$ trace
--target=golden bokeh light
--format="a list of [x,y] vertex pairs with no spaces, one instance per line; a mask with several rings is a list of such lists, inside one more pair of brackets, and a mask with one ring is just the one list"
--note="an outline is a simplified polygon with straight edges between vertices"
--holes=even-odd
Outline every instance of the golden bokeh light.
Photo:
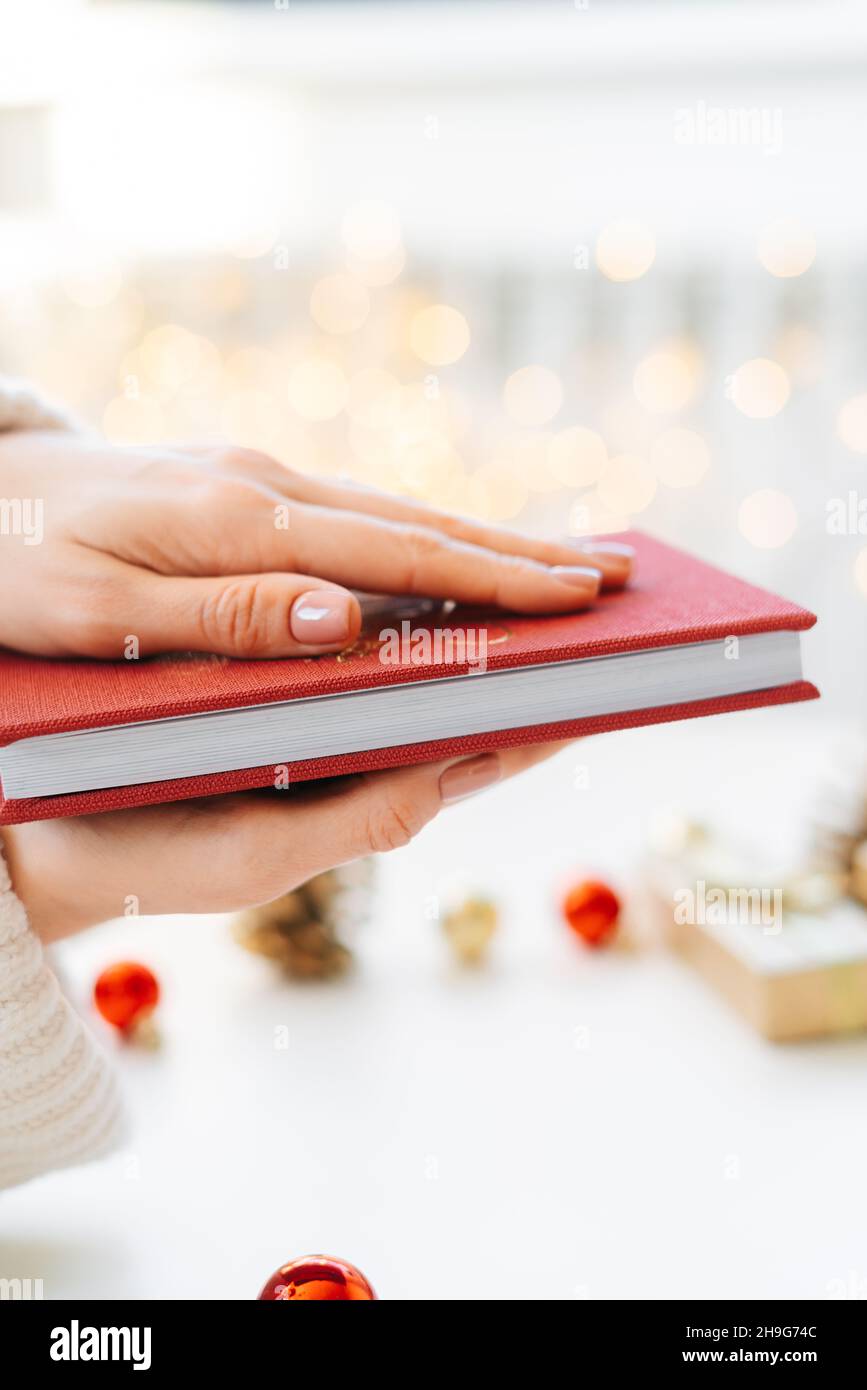
[[288,395],[291,406],[300,417],[313,421],[325,421],[335,418],[344,408],[347,397],[347,382],[345,374],[340,365],[324,357],[308,357],[295,364],[290,371],[288,379]]
[[837,435],[847,448],[857,453],[867,454],[867,393],[861,393],[848,400],[841,408],[837,417]]
[[258,259],[266,255],[274,248],[280,234],[280,228],[276,220],[269,220],[243,230],[230,241],[228,249],[237,259],[246,260]]
[[785,407],[790,395],[790,384],[787,372],[776,362],[767,358],[755,358],[747,361],[737,368],[731,379],[731,398],[736,407],[746,416],[757,419],[769,418],[779,413]]
[[207,350],[203,346],[204,341],[187,329],[177,324],[164,324],[146,334],[138,349],[138,356],[143,370],[151,382],[159,389],[170,392],[178,389],[196,377],[203,364],[203,359]]
[[587,487],[597,482],[604,472],[608,455],[605,443],[601,436],[592,430],[581,426],[573,426],[553,435],[548,446],[548,466],[550,473],[565,487]]
[[311,316],[320,328],[329,333],[340,335],[355,332],[365,323],[370,311],[370,295],[367,287],[359,277],[344,273],[335,273],[322,278],[314,285],[310,300]]
[[103,431],[109,442],[121,445],[150,444],[159,442],[162,437],[164,422],[163,411],[157,401],[147,396],[128,397],[119,395],[109,403],[105,410],[102,423]]
[[396,470],[404,488],[419,498],[430,500],[450,487],[455,478],[463,474],[462,461],[447,439],[437,434],[396,444],[393,453]]
[[[40,343],[38,353],[28,371],[39,381],[40,389],[57,396],[69,406],[91,408],[94,384],[94,368],[87,355],[71,353],[58,337],[57,341]],[[115,385],[121,394],[127,394],[128,381],[118,371],[115,380],[107,380],[107,390],[115,390]]]
[[[435,394],[440,420],[439,428],[443,429],[454,442],[465,437],[472,431],[474,423],[474,409],[470,399],[453,388],[447,388],[440,386]],[[422,388],[426,395],[430,395],[431,378],[427,377],[422,384]]]
[[398,471],[404,470],[403,485],[423,490],[427,483],[418,481],[423,473],[434,487],[442,484],[443,474],[437,463],[437,459],[456,458],[454,447],[455,432],[446,399],[441,393],[429,394],[424,384],[418,382],[402,385],[390,373],[378,368],[368,368],[357,374],[349,383],[347,404],[350,420],[347,437],[351,450],[368,466],[376,466],[383,457],[391,459]]
[[487,498],[487,516],[491,521],[500,522],[510,521],[519,516],[528,499],[528,490],[525,483],[514,470],[496,461],[490,461],[481,465],[471,477],[484,487]]
[[349,459],[348,469],[349,475],[356,483],[390,493],[400,493],[403,489],[400,477],[394,462],[387,450],[381,446],[377,449],[363,452],[356,449],[350,440],[353,450],[353,456]]
[[629,528],[629,517],[623,513],[617,513],[606,507],[595,492],[586,494],[572,503],[568,520],[568,533],[576,536],[599,535],[621,532]]
[[557,415],[563,404],[563,386],[558,374],[544,365],[528,365],[513,372],[506,380],[503,392],[503,404],[507,415],[519,425],[534,427],[544,425]]
[[802,386],[813,386],[822,378],[824,364],[822,339],[816,331],[803,323],[794,323],[781,330],[774,344],[774,357],[784,369],[792,382]]
[[251,281],[244,267],[232,266],[227,268],[221,265],[219,269],[215,269],[202,275],[198,282],[202,302],[213,312],[218,311],[224,314],[238,314],[249,301],[251,292]]
[[228,443],[235,442],[221,435],[219,428],[220,399],[218,394],[196,389],[185,390],[162,402],[164,414],[163,438],[178,442],[187,441],[194,444],[217,443],[221,440]]
[[600,420],[600,429],[610,452],[645,454],[653,435],[658,427],[658,422],[639,404],[631,390],[618,392],[603,405]]
[[284,419],[273,443],[272,453],[274,458],[288,468],[304,473],[315,473],[320,471],[320,461],[315,442],[310,433],[296,422]]
[[497,457],[502,467],[509,469],[528,492],[541,494],[559,491],[563,484],[551,471],[549,463],[550,437],[546,432],[507,439],[497,448]]
[[397,378],[382,368],[373,367],[363,369],[351,378],[348,385],[347,410],[351,419],[373,429],[387,429],[395,423],[400,406],[401,387]]
[[118,335],[128,341],[138,337],[142,331],[147,317],[147,306],[141,293],[131,286],[122,286],[118,297],[111,304],[113,324]]
[[659,480],[669,487],[680,488],[695,486],[700,482],[710,467],[710,450],[704,438],[696,432],[685,428],[671,428],[657,437],[651,448],[650,463]]
[[220,422],[222,431],[228,440],[237,445],[259,450],[272,454],[276,452],[283,424],[283,414],[275,398],[263,390],[251,388],[230,393],[223,401],[220,412]]
[[745,498],[741,503],[738,512],[738,528],[745,539],[757,548],[766,549],[780,548],[790,540],[798,525],[797,513],[792,499],[786,494],[774,489],[767,488],[759,490]]
[[364,262],[381,262],[391,259],[401,248],[402,235],[399,217],[393,208],[377,200],[364,200],[349,208],[344,216],[342,224],[342,238],[348,254]]
[[452,478],[433,500],[437,506],[452,513],[475,520],[489,520],[489,494],[484,482],[476,476],[463,473]]
[[640,456],[631,454],[619,454],[610,459],[596,489],[598,498],[606,509],[615,514],[628,516],[645,510],[653,500],[657,489],[656,477],[648,462]]
[[633,387],[637,400],[648,410],[656,414],[671,414],[683,409],[696,394],[702,375],[702,359],[696,349],[689,343],[673,342],[664,345],[644,357],[636,367],[633,378]]
[[800,223],[793,219],[779,219],[763,229],[757,242],[757,253],[759,261],[768,272],[777,277],[789,278],[801,275],[812,265],[816,254],[816,243],[814,235]]
[[106,307],[115,301],[122,289],[122,275],[118,269],[109,265],[69,274],[62,279],[61,284],[68,298],[77,306],[85,309]]
[[454,363],[466,352],[470,342],[470,330],[466,318],[456,309],[443,303],[426,307],[414,314],[410,324],[409,337],[412,350],[418,358],[432,366],[442,366]]
[[376,259],[365,259],[350,252],[345,255],[345,262],[349,272],[371,288],[383,287],[392,283],[399,277],[406,265],[406,252],[401,245],[387,255]]
[[193,375],[186,380],[179,389],[183,391],[204,394],[218,392],[224,378],[223,364],[221,354],[216,345],[206,338],[199,336],[197,340],[198,350],[198,365]]
[[257,388],[278,396],[285,389],[288,373],[287,365],[276,352],[256,345],[250,345],[235,349],[226,356],[223,366],[224,380],[229,389]]
[[372,467],[391,457],[389,441],[382,431],[356,419],[350,419],[347,430],[347,443],[356,461],[366,467]]
[[641,222],[629,220],[618,220],[604,227],[597,238],[596,249],[597,266],[608,279],[617,282],[628,282],[641,277],[652,266],[656,253],[655,239],[651,229]]
[[441,391],[430,392],[422,381],[401,385],[395,414],[391,426],[395,439],[404,441],[438,433],[452,439],[453,431],[445,397]]

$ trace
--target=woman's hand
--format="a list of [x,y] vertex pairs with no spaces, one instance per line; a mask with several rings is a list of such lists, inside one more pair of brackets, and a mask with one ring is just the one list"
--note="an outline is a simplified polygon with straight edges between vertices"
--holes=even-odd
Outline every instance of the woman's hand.
[[297,474],[267,456],[244,449],[118,448],[89,437],[55,432],[0,433],[0,496],[41,500],[44,534],[41,543],[0,546],[0,645],[45,655],[122,659],[129,636],[137,637],[141,656],[175,650],[198,650],[239,657],[287,657],[337,651],[355,641],[362,618],[353,590],[420,595],[532,613],[566,613],[588,607],[601,586],[621,586],[629,577],[632,550],[616,542],[547,542],[440,513],[417,504],[349,484]]
[[[631,567],[631,548],[614,543],[544,542],[435,512],[409,501],[297,473],[248,450],[118,449],[84,436],[23,432],[0,434],[0,496],[42,499],[44,535],[39,545],[0,546],[0,645],[45,655],[121,659],[130,636],[137,636],[141,656],[180,649],[248,657],[304,656],[336,651],[356,640],[362,615],[353,589],[451,599],[527,613],[561,613],[584,609],[601,587],[626,583]],[[2,834],[14,886],[42,937],[51,939],[121,914],[132,897],[142,913],[223,911],[271,900],[321,871],[360,856],[403,845],[448,802],[524,769],[553,751],[543,746],[314,784],[279,793],[251,793],[4,828]]]
[[80,817],[2,827],[2,836],[13,885],[39,935],[47,942],[127,912],[131,899],[141,914],[222,912],[274,900],[321,871],[363,856],[404,846],[445,806],[526,769],[565,746],[551,744],[297,786],[285,791],[253,792]]

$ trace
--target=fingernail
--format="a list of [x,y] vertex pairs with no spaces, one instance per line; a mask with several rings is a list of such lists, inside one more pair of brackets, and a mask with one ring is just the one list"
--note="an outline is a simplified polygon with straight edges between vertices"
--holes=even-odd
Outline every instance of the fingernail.
[[352,625],[352,600],[350,595],[336,590],[321,589],[307,592],[296,599],[290,612],[290,630],[296,641],[309,645],[328,645],[348,640]]
[[572,543],[580,554],[585,555],[603,571],[603,584],[615,584],[625,582],[629,577],[632,570],[635,553],[634,548],[626,543],[603,541],[587,541],[589,542]]
[[618,557],[631,558],[635,557],[635,549],[631,544],[615,541],[591,540],[589,541],[573,541],[572,543],[581,553],[608,555]]
[[452,765],[441,774],[439,782],[440,793],[444,803],[448,803],[461,799],[496,783],[501,778],[501,768],[499,756],[494,753],[486,753]]
[[551,568],[551,575],[560,582],[578,588],[582,588],[590,592],[597,592],[602,579],[602,574],[598,569],[590,567],[556,565]]

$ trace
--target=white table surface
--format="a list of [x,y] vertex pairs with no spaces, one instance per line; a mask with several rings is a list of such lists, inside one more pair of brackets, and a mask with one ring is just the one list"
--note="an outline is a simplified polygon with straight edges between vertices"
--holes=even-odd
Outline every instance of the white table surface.
[[[586,866],[628,883],[654,805],[680,803],[783,841],[809,795],[827,743],[818,706],[807,706],[607,736],[576,745],[524,778],[450,810],[412,846],[380,861],[374,921],[357,935],[358,969],[343,983],[305,986],[281,983],[270,964],[239,949],[221,918],[162,918],[112,924],[65,945],[61,960],[70,988],[85,1000],[99,966],[130,955],[151,963],[164,983],[161,1053],[118,1052],[133,1127],[128,1147],[94,1166],[48,1177],[0,1197],[0,1275],[44,1279],[45,1297],[251,1298],[275,1266],[294,1255],[325,1251],[357,1262],[385,1299],[536,1299],[674,1297],[826,1297],[867,1278],[867,1037],[778,1046],[757,1038],[688,967],[663,953],[586,952],[560,922],[556,908],[559,883]],[[503,923],[489,967],[463,975],[451,965],[438,928],[424,918],[427,900],[461,873],[503,905]],[[290,1048],[274,1048],[275,1028],[288,1027]],[[578,764],[589,769],[590,788],[575,787]]]

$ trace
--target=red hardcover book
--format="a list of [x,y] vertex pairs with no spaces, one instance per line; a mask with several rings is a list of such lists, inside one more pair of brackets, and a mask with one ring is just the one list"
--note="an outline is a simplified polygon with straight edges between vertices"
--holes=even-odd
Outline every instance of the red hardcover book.
[[459,611],[422,618],[385,614],[348,653],[312,659],[246,661],[203,655],[111,662],[43,659],[0,653],[0,824],[157,803],[466,755],[473,752],[814,698],[819,692],[801,676],[799,632],[815,623],[812,613],[641,534],[631,534],[637,553],[635,578],[625,591],[602,595],[589,612],[545,618]]

